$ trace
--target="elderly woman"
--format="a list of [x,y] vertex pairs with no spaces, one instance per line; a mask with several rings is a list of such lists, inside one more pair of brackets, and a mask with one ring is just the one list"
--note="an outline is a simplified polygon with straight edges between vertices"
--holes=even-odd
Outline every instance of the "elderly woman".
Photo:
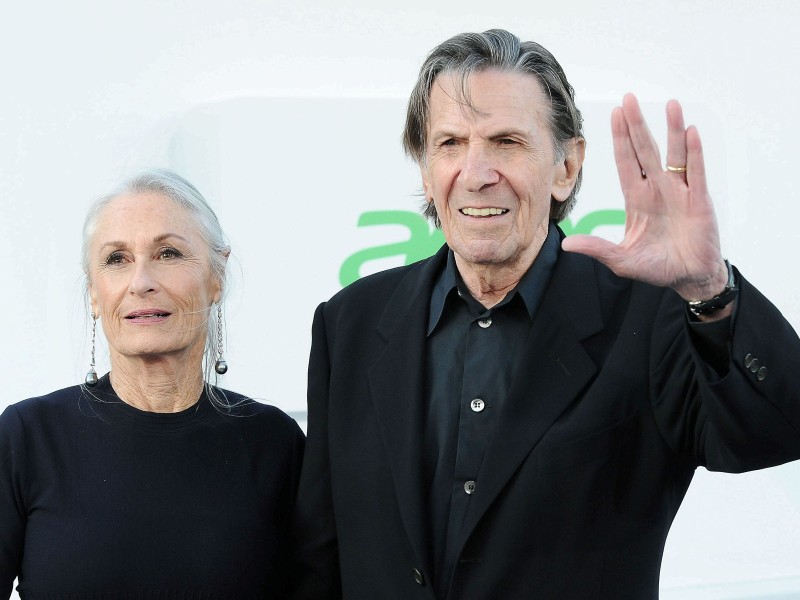
[[[289,516],[295,496],[304,438],[296,423],[280,411],[211,385],[208,380],[227,369],[222,356],[221,304],[229,249],[216,217],[196,188],[173,172],[145,171],[93,205],[84,228],[83,257],[93,320],[91,368],[85,383],[10,406],[0,417],[0,597],[8,598],[16,576],[21,598],[169,598],[204,599],[281,598],[288,570]],[[94,369],[94,328],[99,319],[110,351],[111,372],[98,379]]]

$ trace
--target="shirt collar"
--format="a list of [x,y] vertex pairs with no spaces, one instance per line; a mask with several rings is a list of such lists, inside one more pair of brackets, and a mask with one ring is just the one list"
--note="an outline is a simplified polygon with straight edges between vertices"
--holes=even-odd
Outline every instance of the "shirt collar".
[[[507,299],[516,293],[521,297],[532,321],[536,313],[558,258],[560,250],[560,237],[558,229],[554,223],[550,222],[547,236],[534,262],[513,290],[508,293]],[[457,293],[457,269],[452,248],[448,253],[446,265],[437,278],[433,288],[430,305],[427,333],[428,336],[434,331],[442,316],[448,296],[452,293]]]

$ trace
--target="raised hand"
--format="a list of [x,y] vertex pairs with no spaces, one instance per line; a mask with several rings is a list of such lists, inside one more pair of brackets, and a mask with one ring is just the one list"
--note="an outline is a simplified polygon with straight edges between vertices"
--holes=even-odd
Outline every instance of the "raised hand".
[[626,94],[620,107],[614,109],[611,120],[615,158],[625,202],[626,218],[624,239],[618,245],[590,235],[575,235],[564,238],[562,249],[592,256],[621,276],[673,289],[686,300],[707,300],[721,292],[727,282],[727,272],[720,249],[719,235],[712,201],[708,192],[700,137],[695,127],[685,128],[681,106],[673,99],[666,106],[668,133],[666,170],[662,164],[658,147],[644,119],[637,100],[632,94]]

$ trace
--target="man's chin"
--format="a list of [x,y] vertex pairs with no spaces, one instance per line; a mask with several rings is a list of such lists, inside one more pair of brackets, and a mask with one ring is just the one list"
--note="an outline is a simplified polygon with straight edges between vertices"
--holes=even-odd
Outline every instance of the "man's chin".
[[459,248],[454,248],[454,252],[457,256],[460,263],[475,266],[488,266],[504,264],[512,258],[511,254],[495,243],[496,244],[471,244],[463,246]]

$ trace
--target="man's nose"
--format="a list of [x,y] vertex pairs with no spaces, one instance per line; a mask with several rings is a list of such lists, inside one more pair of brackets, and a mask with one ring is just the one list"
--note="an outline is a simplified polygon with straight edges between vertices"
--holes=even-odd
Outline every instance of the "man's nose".
[[469,192],[478,192],[485,188],[498,182],[501,177],[493,165],[490,151],[486,148],[485,144],[470,144],[467,149],[464,155],[464,160],[459,177],[460,181]]

